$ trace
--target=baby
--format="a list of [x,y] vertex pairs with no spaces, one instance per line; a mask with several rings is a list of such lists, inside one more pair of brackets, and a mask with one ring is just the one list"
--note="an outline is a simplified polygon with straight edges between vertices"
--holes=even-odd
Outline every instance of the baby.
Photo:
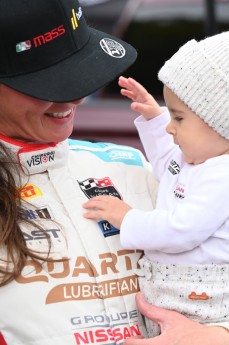
[[[201,323],[220,325],[229,321],[229,249],[229,209],[228,204],[229,183],[229,31],[199,41],[191,40],[183,46],[167,61],[159,72],[159,79],[164,83],[164,96],[166,107],[161,107],[142,85],[133,79],[120,77],[119,84],[122,88],[121,93],[132,100],[131,109],[142,114],[134,121],[148,159],[152,166],[152,173],[160,182],[155,210],[148,212],[136,209],[118,198],[109,196],[99,196],[91,199],[82,206],[87,210],[83,217],[90,219],[105,219],[120,230],[120,239],[124,248],[133,249],[143,249],[145,254],[140,263],[139,279],[140,288],[151,303],[178,311]],[[145,319],[149,338],[160,333],[159,326]]]

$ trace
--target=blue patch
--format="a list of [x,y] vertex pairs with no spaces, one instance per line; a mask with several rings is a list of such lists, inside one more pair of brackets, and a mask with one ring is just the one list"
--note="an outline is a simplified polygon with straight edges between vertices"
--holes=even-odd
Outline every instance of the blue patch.
[[105,238],[106,237],[116,235],[120,233],[120,230],[119,230],[112,225],[107,221],[105,220],[101,220],[103,221],[98,222],[98,224]]
[[69,145],[71,150],[78,151],[86,151],[91,153],[95,155],[102,160],[106,162],[120,162],[128,165],[143,166],[142,155],[140,151],[134,148],[128,146],[112,144],[113,143],[104,143],[100,142],[94,143],[86,141],[77,140],[69,139]]

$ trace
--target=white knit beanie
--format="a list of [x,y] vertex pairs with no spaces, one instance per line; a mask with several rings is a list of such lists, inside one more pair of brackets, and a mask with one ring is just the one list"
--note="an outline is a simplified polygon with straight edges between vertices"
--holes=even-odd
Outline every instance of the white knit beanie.
[[205,39],[199,42],[192,40],[183,45],[164,65],[160,70],[158,76],[161,81],[176,94],[179,99],[183,101],[186,105],[218,133],[222,136],[229,140],[229,32],[225,32]]

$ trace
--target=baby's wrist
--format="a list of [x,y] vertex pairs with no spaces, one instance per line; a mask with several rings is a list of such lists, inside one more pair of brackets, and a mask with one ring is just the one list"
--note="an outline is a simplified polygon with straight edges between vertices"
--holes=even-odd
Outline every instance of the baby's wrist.
[[153,110],[146,113],[142,113],[142,115],[147,121],[155,118],[163,114],[164,113],[164,109],[160,107],[157,107],[159,108]]

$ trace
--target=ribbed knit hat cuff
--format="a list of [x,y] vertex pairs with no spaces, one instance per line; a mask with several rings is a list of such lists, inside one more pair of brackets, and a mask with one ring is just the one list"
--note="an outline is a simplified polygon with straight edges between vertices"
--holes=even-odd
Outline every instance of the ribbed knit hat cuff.
[[159,72],[158,76],[161,81],[176,94],[179,99],[183,101],[186,105],[211,127],[222,136],[229,140],[229,116],[226,115],[229,110],[229,83],[226,76],[219,67],[217,67],[208,55],[203,48],[205,46],[200,44],[205,41],[198,43],[194,40],[191,40],[179,49],[164,65]]

